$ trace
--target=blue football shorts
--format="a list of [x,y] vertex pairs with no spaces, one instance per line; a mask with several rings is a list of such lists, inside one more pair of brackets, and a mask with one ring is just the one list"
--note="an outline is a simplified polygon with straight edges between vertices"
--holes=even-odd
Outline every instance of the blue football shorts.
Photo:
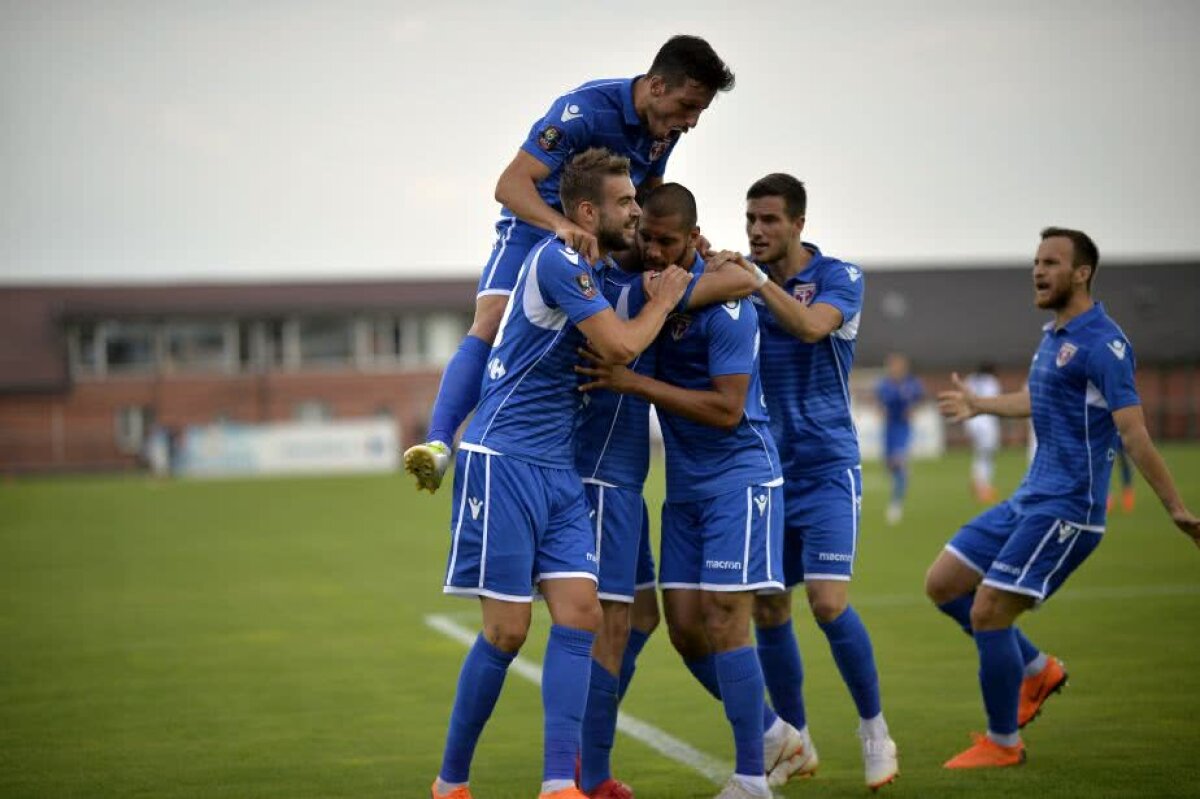
[[789,479],[784,483],[785,513],[783,559],[785,584],[790,588],[808,580],[830,580],[849,581],[852,576],[861,516],[862,474],[860,465],[822,474]]
[[633,603],[635,591],[655,585],[653,556],[650,548],[648,514],[641,491],[594,482],[585,482],[585,489],[592,512],[593,532],[599,563],[599,597],[603,600]]
[[975,517],[955,534],[945,548],[967,566],[981,575],[983,584],[1007,591],[1033,597],[1040,603],[1049,598],[1101,542],[1103,527],[1084,525],[1046,515],[1023,513],[1008,500]]
[[769,485],[748,486],[701,500],[664,503],[662,511],[662,533],[659,584],[661,589],[696,589],[710,591],[767,591],[783,589],[782,550],[783,492],[779,481]]
[[452,538],[444,587],[444,593],[487,597],[518,602],[532,601],[535,584],[541,580],[581,577],[598,581],[595,540],[589,518],[590,510],[581,480],[575,470],[543,467],[514,458],[468,450],[464,445],[456,455],[451,522]]
[[513,217],[503,217],[496,225],[497,238],[480,278],[477,289],[477,296],[511,294],[526,256],[537,243],[549,236],[552,232],[525,223]]

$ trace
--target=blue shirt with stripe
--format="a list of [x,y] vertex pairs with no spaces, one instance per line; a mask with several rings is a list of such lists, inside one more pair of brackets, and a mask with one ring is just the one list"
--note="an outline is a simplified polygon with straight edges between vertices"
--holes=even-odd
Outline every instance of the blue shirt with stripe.
[[866,280],[860,267],[823,254],[814,244],[803,244],[813,255],[805,268],[785,281],[782,289],[806,306],[822,302],[840,310],[843,321],[839,328],[817,343],[805,343],[784,329],[758,295],[753,296],[762,336],[761,375],[770,417],[770,428],[778,447],[784,476],[790,480],[844,470],[860,464],[857,434],[851,414],[849,379],[853,364]]
[[1045,326],[1043,338],[1031,364],[1028,383],[1037,448],[1029,470],[1012,500],[1022,512],[1050,516],[1086,526],[1103,527],[1106,517],[1106,505],[1111,469],[1119,439],[1112,412],[1141,403],[1134,383],[1135,359],[1132,346],[1117,324],[1106,313],[1101,303],[1056,329],[1052,323]]
[[601,292],[596,271],[581,255],[550,236],[530,250],[506,309],[484,372],[480,401],[463,437],[463,443],[546,467],[573,468],[575,459],[574,436],[576,413],[580,403],[575,366],[584,337],[575,325],[610,307]]
[[924,398],[924,390],[920,381],[914,376],[909,375],[898,381],[886,377],[877,384],[876,395],[885,413],[885,424],[888,429],[907,430],[910,425],[910,409]]
[[[641,491],[649,469],[649,403],[640,397],[603,390],[586,393],[578,419],[576,439],[576,468],[582,478],[599,481],[609,485]],[[604,296],[613,307],[618,317],[627,320],[636,316],[645,304],[641,273],[627,272],[610,263],[600,273]],[[656,347],[652,345],[627,366],[640,374],[651,376],[655,375]]]
[[[659,410],[666,451],[667,500],[675,502],[697,501],[748,486],[765,484],[781,478],[779,455],[768,427],[768,415],[759,373],[760,337],[754,305],[745,299],[669,315],[657,342],[657,378],[686,389],[711,390],[713,377],[742,374],[751,376],[740,422],[731,432]],[[704,269],[704,261],[698,258],[692,274],[699,275]]]

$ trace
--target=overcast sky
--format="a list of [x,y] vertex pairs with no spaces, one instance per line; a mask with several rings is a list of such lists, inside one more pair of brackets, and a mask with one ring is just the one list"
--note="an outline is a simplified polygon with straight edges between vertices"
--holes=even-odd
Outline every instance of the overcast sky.
[[0,0],[0,281],[477,275],[493,241],[495,179],[554,97],[588,79],[642,73],[663,40],[680,31],[705,36],[736,71],[737,87],[716,102],[676,150],[666,174],[696,191],[704,231],[716,245],[741,249],[744,190],[767,171],[789,171],[806,181],[810,194],[807,234],[825,249],[871,268],[900,263],[1027,262],[1043,224],[1068,224],[1091,232],[1106,256],[1200,253],[1200,2],[914,0],[910,2],[486,2],[241,2]]

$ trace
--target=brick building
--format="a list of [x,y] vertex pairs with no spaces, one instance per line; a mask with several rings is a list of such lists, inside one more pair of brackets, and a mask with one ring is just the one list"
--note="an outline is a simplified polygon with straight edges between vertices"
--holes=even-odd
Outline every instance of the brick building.
[[[0,287],[0,471],[25,472],[131,468],[137,464],[145,436],[154,424],[173,429],[199,424],[387,416],[396,421],[403,442],[422,436],[442,368],[470,323],[474,279],[436,281],[369,281],[101,286],[48,285]],[[854,386],[859,400],[869,400],[876,369],[890,350],[907,351],[932,392],[948,384],[949,370],[967,371],[984,359],[999,365],[1005,388],[1018,388],[1046,315],[1031,307],[1028,273],[1008,265],[963,269],[869,270]],[[1132,339],[1139,359],[1139,383],[1152,433],[1161,438],[1200,439],[1200,263],[1103,264],[1095,291]],[[1016,422],[1005,427],[1010,444],[1023,441],[1025,426]],[[949,443],[960,441],[957,429],[950,429]]]

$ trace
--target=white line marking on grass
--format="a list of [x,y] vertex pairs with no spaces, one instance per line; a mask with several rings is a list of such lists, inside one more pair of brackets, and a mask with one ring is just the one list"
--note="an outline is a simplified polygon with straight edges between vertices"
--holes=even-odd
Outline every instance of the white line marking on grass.
[[[732,772],[732,765],[716,759],[700,751],[660,729],[621,710],[618,716],[617,730],[643,743],[669,759],[688,767],[717,784],[723,784]],[[433,614],[424,617],[425,625],[470,648],[473,644],[478,633],[462,625],[445,615]],[[541,667],[518,656],[510,665],[509,669],[539,687],[543,676]]]

